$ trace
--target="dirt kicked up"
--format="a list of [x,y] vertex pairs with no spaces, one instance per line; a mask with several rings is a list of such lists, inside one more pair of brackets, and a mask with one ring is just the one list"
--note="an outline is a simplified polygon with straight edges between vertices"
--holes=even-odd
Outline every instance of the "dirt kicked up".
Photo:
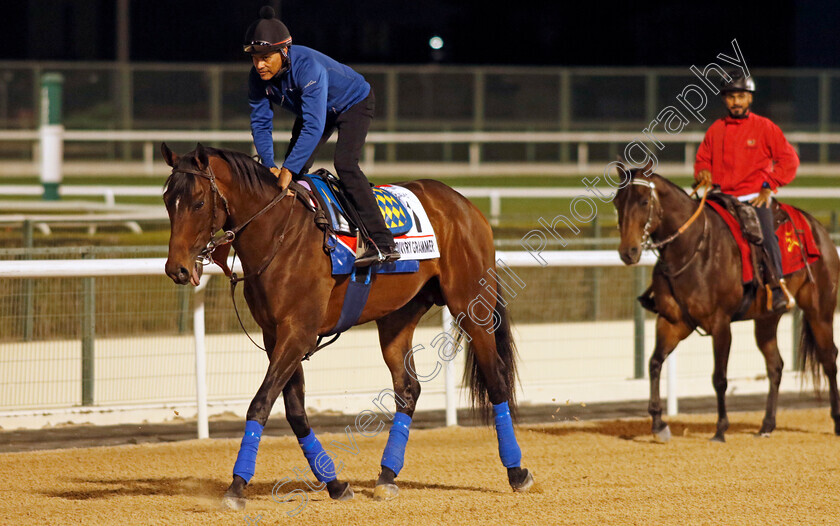
[[[516,524],[663,524],[672,525],[743,524],[840,524],[840,437],[834,436],[827,408],[778,412],[779,429],[769,438],[756,438],[762,413],[731,413],[727,444],[712,443],[714,415],[693,415],[669,419],[674,438],[666,445],[653,443],[647,419],[556,423],[517,427],[524,465],[533,471],[538,482],[529,494],[513,494],[499,460],[493,431],[488,428],[460,428],[412,431],[397,500],[377,503],[371,497],[386,434],[370,439],[357,437],[359,452],[339,457],[344,466],[340,477],[351,482],[357,496],[350,502],[332,502],[324,492],[308,492],[308,506],[294,518],[285,514],[301,504],[300,497],[285,503],[272,501],[272,488],[284,477],[296,478],[291,469],[307,466],[295,439],[263,437],[254,478],[246,491],[249,500],[246,512],[222,511],[217,507],[228,484],[239,441],[232,439],[1,454],[0,475],[4,481],[0,503],[0,524],[224,524],[239,525],[310,524],[359,525]],[[307,489],[303,482],[286,483],[276,499],[294,489]],[[321,441],[344,440],[344,436],[321,434]]]

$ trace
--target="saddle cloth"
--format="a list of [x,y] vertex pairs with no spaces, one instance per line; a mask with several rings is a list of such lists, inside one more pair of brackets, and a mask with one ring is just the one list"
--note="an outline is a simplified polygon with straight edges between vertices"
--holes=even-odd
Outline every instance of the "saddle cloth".
[[[381,185],[372,189],[386,224],[393,234],[396,246],[401,255],[401,260],[383,265],[376,265],[374,271],[378,273],[407,273],[419,271],[419,260],[440,258],[435,232],[420,201],[409,189],[393,185]],[[304,177],[300,183],[310,187],[320,204],[325,210],[334,232],[330,243],[333,248],[330,252],[333,275],[344,275],[353,272],[358,240],[358,229],[347,214],[348,201],[342,194],[337,179],[324,169],[319,170]]]
[[[777,202],[784,218],[780,221],[776,219],[776,233],[781,251],[783,276],[787,276],[803,268],[819,259],[820,252],[809,223],[799,210],[788,204]],[[740,223],[724,206],[709,199],[706,204],[710,207],[724,220],[731,232],[740,251],[742,267],[742,281],[746,284],[754,281],[757,273],[753,263],[758,258],[753,258],[752,249],[759,245],[751,245],[744,236]]]

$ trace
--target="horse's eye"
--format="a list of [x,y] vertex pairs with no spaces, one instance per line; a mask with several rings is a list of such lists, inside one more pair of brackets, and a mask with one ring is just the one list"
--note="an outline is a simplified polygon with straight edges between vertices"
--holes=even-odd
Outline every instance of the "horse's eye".
[[641,201],[641,205],[644,206],[648,206],[649,202],[646,198],[645,200]]
[[198,210],[204,206],[205,202],[203,200],[194,204],[193,207],[194,210]]

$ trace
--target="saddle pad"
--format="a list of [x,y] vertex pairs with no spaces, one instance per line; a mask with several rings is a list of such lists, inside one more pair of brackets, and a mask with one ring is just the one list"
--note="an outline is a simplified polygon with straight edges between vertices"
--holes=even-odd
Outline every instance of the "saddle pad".
[[[315,173],[307,175],[312,181],[320,197],[321,202],[324,203],[333,228],[337,233],[352,235],[356,232],[348,220],[346,212],[342,206],[341,201],[336,196],[336,192],[340,191],[338,186],[326,176]],[[372,191],[387,226],[394,236],[404,234],[412,229],[412,219],[404,204],[385,188],[381,187],[373,187]]]
[[[439,258],[440,254],[435,233],[426,213],[420,201],[414,193],[403,187],[384,184],[381,188],[387,191],[396,198],[405,209],[411,226],[409,230],[402,234],[394,237],[396,247],[401,255],[401,260],[385,265],[377,265],[375,269],[376,273],[395,273],[416,272],[419,268],[419,260]],[[335,249],[331,252],[332,270],[332,275],[341,275],[348,274],[353,271],[357,244],[357,237],[337,234],[335,240]]]
[[[789,216],[792,221],[785,221],[777,227],[776,233],[781,251],[783,276],[787,276],[805,267],[805,259],[806,255],[808,264],[813,263],[821,256],[809,224],[800,211],[792,206],[782,203],[778,204]],[[721,205],[712,201],[705,202],[724,220],[733,236],[740,251],[742,267],[742,283],[749,283],[753,281],[754,271],[751,261],[751,247],[742,234],[740,225],[737,220]],[[803,254],[803,242],[805,246]]]

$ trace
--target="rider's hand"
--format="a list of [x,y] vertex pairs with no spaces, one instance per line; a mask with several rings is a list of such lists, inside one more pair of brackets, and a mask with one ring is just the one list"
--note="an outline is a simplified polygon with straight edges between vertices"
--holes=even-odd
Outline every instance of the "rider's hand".
[[[274,174],[277,179],[276,185],[280,188],[286,188],[292,180],[292,172],[285,167],[281,168],[273,167],[269,169],[273,175]],[[292,195],[292,191],[288,190],[288,195]]]
[[712,180],[712,173],[708,170],[703,170],[695,175],[695,180],[701,185],[710,185]]
[[768,188],[762,188],[757,197],[749,201],[751,205],[757,207],[764,207],[769,208],[771,203],[772,189]]

